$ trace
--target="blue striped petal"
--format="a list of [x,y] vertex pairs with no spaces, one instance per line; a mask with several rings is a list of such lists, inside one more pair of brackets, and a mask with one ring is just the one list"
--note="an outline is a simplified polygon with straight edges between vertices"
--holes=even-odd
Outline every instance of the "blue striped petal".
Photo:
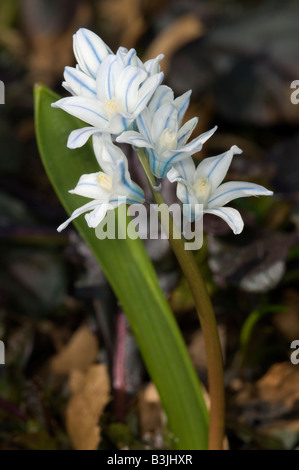
[[96,128],[92,127],[84,127],[71,132],[68,139],[67,146],[68,148],[73,149],[81,147],[86,143],[90,136],[100,131]]
[[113,205],[112,205],[108,202],[104,202],[106,203],[102,203],[98,204],[94,210],[88,214],[84,215],[87,223],[90,228],[96,228],[101,222],[104,218],[108,210],[109,210],[113,209]]
[[190,157],[186,159],[175,164],[167,174],[167,178],[168,178],[170,182],[183,181],[187,183],[188,182],[192,183],[195,170],[195,165],[193,159],[189,156]]
[[149,76],[160,72],[160,61],[163,60],[164,56],[164,54],[159,54],[155,59],[151,59],[145,62],[144,65],[145,68],[148,73]]
[[202,149],[202,145],[214,134],[217,129],[217,125],[215,127],[197,137],[187,144],[177,149],[177,152],[181,152],[188,153],[191,155],[201,150]]
[[132,114],[128,113],[116,112],[110,119],[109,125],[109,129],[112,135],[113,134],[119,134],[127,130],[130,125],[134,120],[134,116]]
[[234,145],[230,150],[220,155],[213,157],[206,158],[200,162],[196,170],[196,175],[195,173],[194,180],[195,180],[201,177],[205,177],[208,178],[211,185],[211,189],[213,193],[221,183],[226,175],[234,155],[242,153],[241,149]]
[[163,131],[167,129],[177,134],[178,129],[177,114],[177,110],[172,103],[166,103],[158,109],[154,115],[152,121],[152,137],[154,142],[157,143]]
[[198,118],[194,117],[188,121],[179,129],[178,134],[178,148],[183,147],[181,146],[185,145],[192,133],[196,126],[198,122]]
[[104,102],[112,99],[115,95],[115,90],[116,82],[119,76],[123,69],[122,65],[116,56],[110,55],[104,59],[98,70],[96,79],[96,83],[97,95],[99,99]]
[[119,159],[123,158],[125,156],[121,149],[112,143],[111,136],[108,134],[99,135],[101,134],[93,134],[93,147],[95,155],[99,164],[103,171],[109,174],[113,174],[115,168]]
[[164,104],[167,103],[171,103],[174,99],[174,94],[171,88],[165,85],[160,85],[155,91],[150,101],[148,106],[149,110],[152,115]]
[[152,146],[150,142],[148,142],[144,136],[138,132],[134,131],[126,131],[116,138],[116,141],[122,143],[127,143],[132,145],[136,147],[152,148]]
[[269,196],[273,195],[273,192],[266,189],[263,186],[248,182],[232,181],[220,185],[212,194],[208,202],[208,207],[211,208],[220,207],[225,205],[229,202],[235,199],[244,197],[257,196]]
[[146,107],[148,103],[151,99],[155,91],[160,84],[163,79],[163,73],[161,72],[150,77],[142,84],[138,92],[138,98],[135,110],[134,111],[134,116],[137,116]]
[[79,208],[75,210],[69,218],[62,224],[57,228],[57,231],[60,232],[68,226],[71,221],[78,217],[82,214],[91,210],[95,209],[100,203],[98,201],[92,200],[94,201],[91,201]]
[[113,193],[129,197],[136,202],[144,202],[144,194],[142,190],[136,183],[132,182],[128,169],[128,164],[125,156],[118,161],[113,174]]
[[103,111],[101,112],[102,107],[100,102],[91,98],[76,96],[70,97],[64,98],[52,104],[52,107],[56,108],[60,108],[72,115],[80,119],[89,124],[98,128],[108,128],[108,122]]
[[72,67],[65,67],[64,73],[65,83],[67,87],[72,90],[72,94],[84,96],[93,98],[96,97],[96,93],[95,80],[81,71]]
[[151,130],[151,116],[149,111],[148,108],[146,108],[137,116],[136,121],[139,132],[145,137],[148,142],[153,143],[152,139]]
[[215,215],[221,218],[229,225],[232,230],[234,234],[240,234],[242,231],[244,227],[244,223],[240,214],[236,209],[229,207],[220,207],[222,208],[204,209],[204,213]]
[[103,60],[107,55],[112,54],[112,52],[108,46],[104,42],[101,38],[91,31],[81,27],[73,37],[73,47],[76,58],[81,70],[87,74],[91,77],[95,78],[99,66]]
[[178,121],[179,125],[181,125],[183,118],[188,107],[190,102],[190,97],[192,92],[193,91],[189,90],[182,95],[178,97],[174,100],[174,105],[177,109],[178,113]]
[[118,102],[121,103],[124,110],[130,113],[134,112],[137,105],[138,99],[138,89],[141,83],[147,78],[147,74],[145,70],[140,69],[139,67],[128,66],[121,72],[116,83],[115,93],[115,97]]
[[101,175],[101,171],[96,173],[82,175],[79,180],[75,188],[68,193],[75,194],[100,201],[107,201],[109,197],[109,193],[105,190],[99,185],[99,176]]

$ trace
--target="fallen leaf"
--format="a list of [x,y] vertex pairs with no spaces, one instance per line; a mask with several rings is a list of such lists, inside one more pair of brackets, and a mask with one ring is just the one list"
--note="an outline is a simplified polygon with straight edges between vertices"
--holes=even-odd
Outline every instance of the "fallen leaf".
[[267,292],[275,288],[281,280],[285,272],[285,266],[287,257],[289,250],[297,243],[298,237],[297,233],[278,233],[269,231],[254,239],[254,241],[243,246],[235,246],[225,243],[220,240],[210,236],[208,237],[210,257],[209,258],[209,265],[214,275],[214,279],[217,284],[223,287],[227,284],[237,285],[247,292]]
[[72,394],[66,409],[66,427],[73,447],[77,450],[93,450],[97,449],[100,439],[100,427],[98,424],[99,419],[105,407],[110,399],[110,384],[106,366],[102,364],[100,365],[94,365],[90,366],[86,374],[83,373],[78,370],[74,370],[71,374],[70,379],[70,386]]
[[67,374],[75,370],[84,372],[96,359],[98,354],[99,345],[96,337],[85,324],[74,333],[70,340],[64,348],[50,360],[50,368],[53,373],[58,375]]
[[257,383],[257,392],[260,399],[267,402],[273,406],[283,406],[286,412],[290,412],[299,400],[299,369],[297,368],[289,362],[280,363],[274,364],[268,371]]
[[166,421],[166,418],[161,405],[161,401],[157,389],[153,383],[149,383],[139,394],[138,403],[140,433],[144,442],[152,446],[160,448],[163,447],[163,438],[162,431]]

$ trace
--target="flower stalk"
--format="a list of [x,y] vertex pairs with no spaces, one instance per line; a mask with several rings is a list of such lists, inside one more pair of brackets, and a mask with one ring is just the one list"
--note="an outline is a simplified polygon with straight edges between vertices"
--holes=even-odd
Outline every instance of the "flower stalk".
[[184,249],[184,241],[173,221],[172,217],[165,203],[161,192],[155,190],[156,184],[155,178],[151,171],[146,155],[142,149],[137,149],[137,153],[148,180],[155,202],[160,206],[160,216],[162,227],[168,228],[169,236],[169,241],[187,281],[194,299],[199,319],[204,337],[207,361],[210,402],[209,450],[222,450],[223,446],[225,423],[225,403],[223,361],[221,348],[217,325],[211,300],[194,257],[190,251]]

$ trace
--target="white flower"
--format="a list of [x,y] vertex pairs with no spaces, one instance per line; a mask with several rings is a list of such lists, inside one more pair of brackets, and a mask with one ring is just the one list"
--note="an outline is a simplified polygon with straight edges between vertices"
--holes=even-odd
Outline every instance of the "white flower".
[[179,163],[167,173],[167,178],[172,182],[177,182],[177,196],[184,205],[185,215],[190,221],[195,221],[195,208],[196,204],[203,204],[203,211],[199,217],[207,213],[216,215],[222,218],[231,228],[236,235],[242,232],[244,224],[240,214],[236,209],[229,207],[222,207],[233,200],[242,197],[265,195],[269,196],[274,193],[261,186],[253,183],[236,181],[228,182],[221,184],[227,172],[232,160],[233,156],[243,152],[236,146],[232,146],[230,150],[220,155],[203,159],[196,169],[192,157]]
[[51,106],[58,107],[88,123],[92,127],[86,127],[72,132],[68,141],[68,147],[75,148],[82,146],[91,135],[100,132],[106,132],[112,134],[118,134],[127,129],[145,107],[163,78],[163,74],[159,70],[159,62],[163,56],[158,57],[143,64],[137,56],[134,49],[128,50],[120,47],[115,55],[97,35],[85,29],[80,29],[74,37],[74,50],[78,63],[77,68],[65,67],[63,86],[74,96],[61,99]]
[[187,142],[197,124],[198,118],[194,118],[188,121],[181,127],[182,120],[189,104],[191,91],[187,92],[181,96],[175,99],[173,92],[169,87],[162,85],[157,89],[148,105],[137,118],[136,122],[139,131],[130,130],[122,133],[116,140],[120,142],[130,143],[136,147],[144,147],[148,156],[151,169],[155,176],[163,179],[174,164],[187,158],[191,155],[201,150],[203,143],[211,137],[216,130],[217,126],[188,143]]
[[105,216],[108,210],[114,209],[123,203],[127,204],[140,203],[144,203],[144,194],[141,188],[135,183],[131,179],[128,169],[127,159],[121,150],[113,144],[107,138],[107,142],[99,142],[104,151],[101,157],[101,165],[103,170],[95,173],[82,175],[74,189],[68,192],[79,195],[92,199],[93,200],[74,211],[70,218],[58,227],[59,232],[65,228],[72,220],[84,213],[90,212],[84,216],[89,227],[94,228],[98,226]]

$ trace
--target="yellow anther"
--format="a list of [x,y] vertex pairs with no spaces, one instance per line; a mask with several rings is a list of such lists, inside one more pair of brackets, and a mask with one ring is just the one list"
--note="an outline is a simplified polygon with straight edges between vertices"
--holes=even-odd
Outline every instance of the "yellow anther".
[[207,177],[200,177],[194,182],[193,187],[194,192],[198,199],[199,204],[200,203],[205,204],[210,194],[211,188],[211,184]]
[[123,112],[123,108],[121,104],[113,97],[112,98],[104,104],[105,109],[107,116],[109,119],[117,112]]
[[100,173],[98,174],[99,182],[99,186],[106,191],[111,192],[112,190],[112,177],[109,175],[104,173]]
[[99,174],[98,177],[100,180],[105,182],[108,183],[108,181],[106,177],[101,174]]

